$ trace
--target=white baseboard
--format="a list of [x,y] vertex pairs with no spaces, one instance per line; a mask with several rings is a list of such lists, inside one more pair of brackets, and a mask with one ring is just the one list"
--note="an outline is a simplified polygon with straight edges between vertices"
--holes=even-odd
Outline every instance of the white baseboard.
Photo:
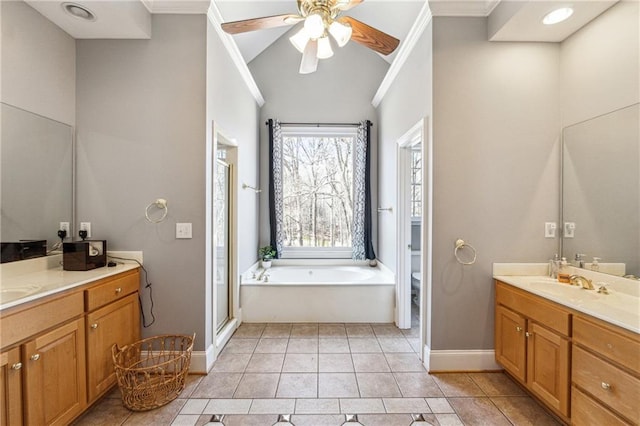
[[495,362],[495,354],[494,350],[432,350],[426,345],[424,349],[423,363],[428,372],[435,372],[476,371],[483,371],[500,370],[503,368]]
[[191,357],[191,363],[189,371],[192,374],[207,374],[211,369],[215,360],[214,353],[214,346],[210,345],[206,351],[193,351]]

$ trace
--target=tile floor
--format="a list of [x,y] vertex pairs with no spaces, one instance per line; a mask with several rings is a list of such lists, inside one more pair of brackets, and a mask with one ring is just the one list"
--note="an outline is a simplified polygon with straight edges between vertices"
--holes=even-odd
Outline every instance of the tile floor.
[[417,356],[419,342],[416,329],[401,330],[390,324],[243,324],[236,332],[215,363],[211,372],[205,376],[189,376],[187,387],[179,398],[162,408],[148,412],[132,413],[122,406],[117,389],[110,393],[77,421],[75,425],[206,425],[214,414],[224,414],[224,426],[270,426],[277,422],[279,414],[291,414],[291,422],[297,426],[335,426],[345,423],[345,414],[357,414],[360,423],[366,426],[408,426],[413,422],[411,414],[422,414],[428,425],[559,425],[556,421],[503,373],[467,373],[427,374]]

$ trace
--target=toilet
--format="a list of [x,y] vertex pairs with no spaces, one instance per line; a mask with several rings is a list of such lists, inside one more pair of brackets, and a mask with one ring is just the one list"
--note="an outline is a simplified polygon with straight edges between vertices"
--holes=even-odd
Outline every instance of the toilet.
[[411,289],[412,299],[413,303],[417,306],[421,305],[420,304],[420,291],[421,273],[418,271],[414,272],[412,272],[411,277]]

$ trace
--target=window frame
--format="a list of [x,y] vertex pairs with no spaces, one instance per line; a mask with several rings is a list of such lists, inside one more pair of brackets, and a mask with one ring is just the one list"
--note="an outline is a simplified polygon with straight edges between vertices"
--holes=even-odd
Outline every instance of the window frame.
[[[357,141],[358,133],[358,127],[354,126],[324,126],[320,124],[312,127],[308,126],[282,126],[281,133],[283,140],[288,137],[349,137],[353,139],[353,144],[352,167],[355,171],[355,145]],[[280,254],[280,258],[285,259],[348,259],[352,258],[353,248],[353,244],[348,247],[312,247],[308,246],[302,247],[283,246]],[[352,188],[354,183],[352,180]]]

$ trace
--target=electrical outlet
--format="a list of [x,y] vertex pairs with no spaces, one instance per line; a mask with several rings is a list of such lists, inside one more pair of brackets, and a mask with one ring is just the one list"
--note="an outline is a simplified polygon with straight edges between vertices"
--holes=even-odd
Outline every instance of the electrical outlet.
[[556,232],[557,226],[556,222],[545,222],[545,238],[555,238],[556,236]]
[[563,234],[564,238],[574,238],[575,231],[576,225],[574,222],[565,222],[564,225],[564,232]]
[[176,239],[188,239],[192,238],[192,223],[176,223]]
[[70,223],[68,222],[60,222],[59,230],[63,230],[66,231],[68,237],[69,235],[70,237]]
[[81,221],[79,230],[83,230],[87,231],[87,238],[91,238],[92,235],[91,230],[91,223],[89,222],[82,222]]

